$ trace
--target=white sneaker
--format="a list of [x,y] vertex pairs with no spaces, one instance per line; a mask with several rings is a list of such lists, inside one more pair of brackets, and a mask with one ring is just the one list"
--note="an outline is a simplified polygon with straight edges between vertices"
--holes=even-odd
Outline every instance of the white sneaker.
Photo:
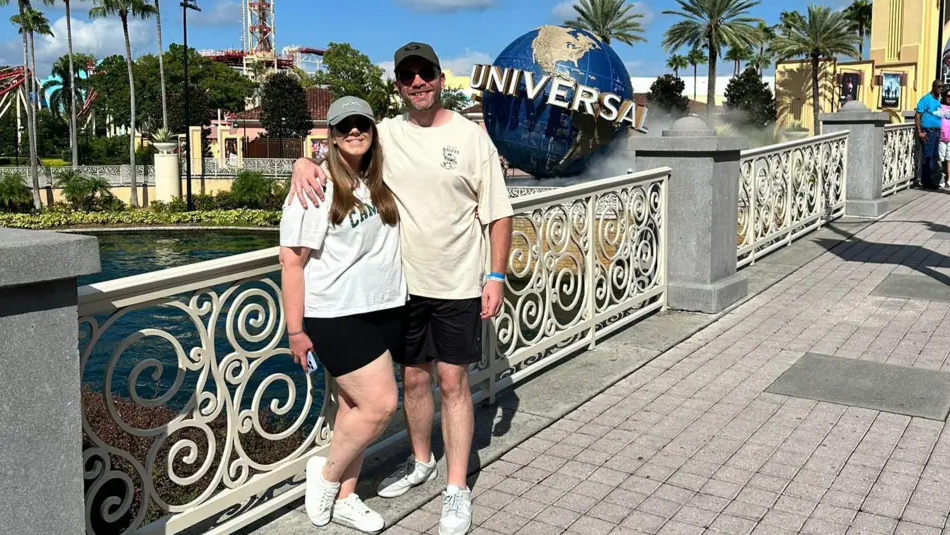
[[325,526],[330,522],[333,511],[333,507],[340,487],[340,483],[331,483],[324,478],[322,472],[327,459],[323,457],[313,457],[308,460],[306,468],[305,508],[308,516],[315,526]]
[[472,508],[471,491],[467,489],[463,490],[450,484],[442,494],[443,500],[441,518],[439,526],[439,535],[464,535],[469,532],[472,522]]
[[382,481],[379,486],[377,492],[380,497],[388,498],[392,498],[400,496],[404,494],[414,487],[435,479],[438,475],[437,464],[433,455],[429,463],[419,462],[415,460],[414,455],[410,455],[405,467]]
[[380,514],[366,506],[355,492],[344,499],[336,501],[333,508],[332,520],[337,523],[368,533],[374,533],[382,530],[386,523]]

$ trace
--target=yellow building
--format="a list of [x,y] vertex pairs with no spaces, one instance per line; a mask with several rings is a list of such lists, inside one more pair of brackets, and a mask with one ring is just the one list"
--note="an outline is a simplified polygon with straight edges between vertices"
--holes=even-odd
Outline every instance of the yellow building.
[[[847,100],[860,100],[871,110],[891,112],[896,123],[902,121],[901,112],[913,110],[920,97],[929,91],[936,74],[938,52],[945,51],[950,28],[943,32],[944,42],[938,46],[940,23],[939,2],[935,0],[878,0],[873,3],[870,50],[870,59],[847,62],[826,61],[822,63],[819,87],[821,112],[834,112]],[[787,127],[797,123],[810,129],[813,123],[812,110],[811,65],[806,61],[779,62],[776,68],[776,97],[780,124]],[[945,68],[944,77],[950,76],[950,69]]]

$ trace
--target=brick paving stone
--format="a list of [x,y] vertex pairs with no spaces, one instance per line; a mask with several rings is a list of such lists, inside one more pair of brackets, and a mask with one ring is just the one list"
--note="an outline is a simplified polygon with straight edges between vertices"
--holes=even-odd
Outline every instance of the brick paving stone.
[[438,514],[430,513],[426,511],[419,510],[410,514],[401,520],[398,524],[402,527],[421,532],[424,532],[439,523],[440,517]]
[[522,497],[530,499],[549,505],[555,502],[565,494],[565,491],[556,489],[545,485],[535,485],[525,491],[522,495]]
[[581,514],[585,513],[599,501],[596,499],[578,494],[568,493],[553,504],[556,506],[562,507]]
[[516,535],[557,535],[563,531],[559,528],[552,530],[552,526],[531,520],[516,532]]
[[563,507],[554,505],[546,508],[535,518],[540,522],[564,529],[565,529],[573,523],[583,514]]
[[774,509],[768,511],[762,520],[763,523],[795,531],[799,531],[807,520],[806,516],[790,512]]
[[536,485],[530,482],[522,480],[522,479],[508,478],[496,484],[491,488],[494,490],[515,496],[519,496],[529,489],[535,487]]
[[734,535],[747,535],[752,532],[756,525],[754,521],[724,514],[721,514],[713,523],[710,528],[716,532]]
[[675,521],[669,521],[658,531],[658,535],[700,535],[705,532],[702,528],[692,525]]
[[616,523],[612,523],[590,516],[583,515],[568,528],[568,533],[583,535],[607,535],[616,527]]
[[942,532],[940,529],[912,523],[911,522],[901,521],[896,528],[895,535],[938,535]]
[[633,511],[621,524],[623,527],[634,530],[638,530],[644,533],[653,534],[657,533],[661,526],[666,523],[667,519],[661,516],[641,511]]
[[522,497],[518,497],[513,500],[502,509],[504,511],[531,519],[533,518],[545,508],[547,505],[541,502]]
[[807,535],[843,535],[848,531],[849,525],[847,524],[839,524],[819,519],[811,518],[805,522],[804,526],[801,529],[800,533]]
[[482,527],[504,534],[514,534],[522,527],[529,522],[528,518],[523,517],[504,511],[499,511],[482,524]]
[[593,517],[616,524],[621,523],[633,510],[633,506],[620,505],[608,502],[600,502],[592,507],[585,515]]

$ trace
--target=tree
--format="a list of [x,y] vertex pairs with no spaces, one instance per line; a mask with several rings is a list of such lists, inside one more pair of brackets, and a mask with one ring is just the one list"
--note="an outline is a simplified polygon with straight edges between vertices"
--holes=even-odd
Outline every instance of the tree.
[[760,77],[762,76],[764,72],[771,64],[773,55],[770,49],[771,43],[776,36],[775,28],[764,23],[759,23],[758,28],[757,50],[749,61],[752,66],[755,67]]
[[347,43],[330,43],[323,57],[323,70],[318,72],[313,76],[316,84],[325,88],[335,97],[350,95],[364,99],[369,103],[377,117],[381,117],[389,106],[389,90],[385,87],[382,68],[372,63],[367,56]]
[[698,78],[698,66],[707,63],[708,59],[704,52],[697,48],[695,48],[690,51],[686,57],[688,62],[694,69],[694,95],[693,100],[697,101],[697,90],[698,86],[697,82]]
[[859,53],[856,47],[859,39],[856,33],[852,31],[850,23],[843,13],[826,6],[809,5],[807,17],[798,17],[793,19],[788,28],[782,28],[780,35],[774,40],[773,47],[779,58],[805,57],[811,60],[813,122],[815,135],[820,134],[820,124],[818,120],[820,105],[819,101],[820,65],[821,60],[834,58],[839,55],[858,57]]
[[730,80],[725,91],[725,103],[726,113],[724,117],[727,122],[738,127],[751,127],[759,129],[764,128],[776,120],[776,105],[773,93],[767,83],[763,82],[754,67],[748,67],[738,76]]
[[668,29],[664,34],[663,46],[669,51],[685,46],[692,48],[706,48],[709,60],[707,99],[707,122],[711,121],[713,108],[715,103],[716,62],[724,47],[735,48],[750,47],[755,43],[757,25],[762,20],[748,16],[749,11],[760,3],[759,0],[675,0],[680,6],[681,10],[664,10],[664,14],[674,15],[684,18]]
[[685,83],[678,77],[666,74],[659,77],[653,82],[647,96],[649,108],[662,110],[665,114],[676,117],[682,116],[687,111],[688,107],[689,99],[681,93],[685,90]]
[[161,96],[163,128],[168,129],[168,115],[164,61],[164,50],[162,44],[162,33],[160,5],[159,0],[154,0],[155,15],[157,34],[158,56],[161,90]]
[[[87,66],[96,62],[91,54],[76,53],[72,56],[65,55],[56,60],[51,67],[51,78],[42,87],[48,97],[50,111],[58,116],[68,115],[73,116],[73,108],[75,100],[75,94],[85,95],[88,76]],[[73,147],[72,122],[70,122],[70,146]],[[70,67],[71,63],[79,63],[81,68]],[[86,79],[81,75],[86,74]],[[69,73],[73,73],[72,78]]]
[[[72,39],[71,12],[71,0],[63,0],[65,7],[65,12],[67,28],[67,37],[68,75],[69,84],[68,89],[69,93],[70,131],[71,163],[74,168],[78,166],[78,134],[76,100],[76,93],[77,85],[74,81],[78,80],[74,66],[74,55]],[[67,80],[66,76],[60,79]]]
[[673,71],[673,76],[679,79],[679,71],[688,67],[690,63],[687,57],[677,54],[671,55],[666,64],[667,68],[671,68]]
[[858,44],[859,54],[859,59],[863,59],[863,47],[865,39],[870,33],[873,9],[871,0],[854,0],[844,11],[845,18],[848,20],[851,28],[856,33],[860,40]]
[[104,18],[110,15],[117,16],[120,20],[123,28],[126,54],[126,59],[130,96],[130,122],[129,126],[130,144],[131,186],[130,203],[131,207],[138,207],[138,202],[135,166],[136,155],[135,150],[136,120],[135,113],[135,82],[128,24],[130,17],[145,19],[155,14],[154,6],[147,4],[142,0],[96,0],[97,6],[91,9],[89,13],[90,18]]
[[797,11],[784,11],[780,13],[780,22],[776,29],[783,31],[787,31],[796,25],[802,23],[804,19],[802,14]]
[[644,34],[645,30],[639,19],[643,19],[643,14],[633,10],[635,5],[628,4],[626,0],[581,0],[572,6],[577,14],[577,18],[564,21],[563,25],[591,32],[608,45],[614,40],[630,45],[639,42],[645,42]]
[[313,122],[307,107],[306,93],[301,84],[295,77],[284,73],[275,73],[266,80],[262,91],[261,112],[260,121],[269,138],[302,138],[308,136],[313,127]]
[[[33,99],[40,100],[39,89],[37,78],[35,56],[35,35],[53,35],[48,20],[43,13],[31,7],[27,0],[18,1],[19,9],[19,14],[11,18],[11,22],[19,26],[24,40],[24,71],[27,75],[27,91],[30,96],[28,110],[28,130],[31,165],[31,179],[34,192],[34,205],[38,211],[41,207],[39,190],[38,167],[39,163],[37,143],[37,114]],[[48,4],[53,0],[44,0]]]
[[457,88],[443,88],[441,98],[443,107],[458,112],[463,111],[469,104],[469,100],[462,90]]
[[731,47],[724,56],[725,60],[734,61],[734,71],[733,76],[738,76],[741,71],[741,62],[750,60],[752,57],[752,53],[751,49],[743,47]]

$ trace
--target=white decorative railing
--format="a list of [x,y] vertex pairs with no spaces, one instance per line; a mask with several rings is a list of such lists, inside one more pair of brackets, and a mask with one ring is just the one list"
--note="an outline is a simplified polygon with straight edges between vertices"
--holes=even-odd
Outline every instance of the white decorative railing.
[[910,187],[916,172],[916,140],[914,123],[886,125],[884,129],[883,182],[882,194],[886,196],[895,193],[900,190]]
[[[131,186],[131,165],[86,165],[76,167],[76,171],[79,175],[100,177],[106,180],[111,187]],[[60,174],[73,169],[67,166],[47,167],[40,166],[39,171],[40,187],[55,186]],[[154,165],[136,165],[137,185],[141,185],[145,179],[149,185],[154,184]],[[23,166],[18,167],[0,167],[0,175],[18,173],[22,176],[27,185],[31,185],[30,174],[30,168]]]
[[233,164],[230,160],[226,160],[222,163],[218,158],[203,158],[204,178],[232,178],[243,171],[249,171],[258,172],[267,177],[289,178],[292,172],[293,158],[247,158],[240,160],[235,160]]
[[[302,473],[308,457],[325,454],[332,434],[330,418],[335,406],[332,381],[314,381],[291,362],[286,344],[277,248],[254,252],[81,287],[79,291],[80,356],[84,387],[83,416],[87,533],[177,533],[200,524],[213,526],[213,533],[230,533],[303,496]],[[581,349],[592,347],[600,338],[666,305],[667,191],[669,168],[571,186],[516,199],[513,238],[505,303],[499,317],[485,325],[483,360],[471,369],[475,400],[483,400]],[[372,446],[375,452],[405,438],[397,434]]]
[[737,237],[738,263],[740,267],[754,263],[756,259],[843,215],[845,203],[848,130],[759,148],[742,152]]

